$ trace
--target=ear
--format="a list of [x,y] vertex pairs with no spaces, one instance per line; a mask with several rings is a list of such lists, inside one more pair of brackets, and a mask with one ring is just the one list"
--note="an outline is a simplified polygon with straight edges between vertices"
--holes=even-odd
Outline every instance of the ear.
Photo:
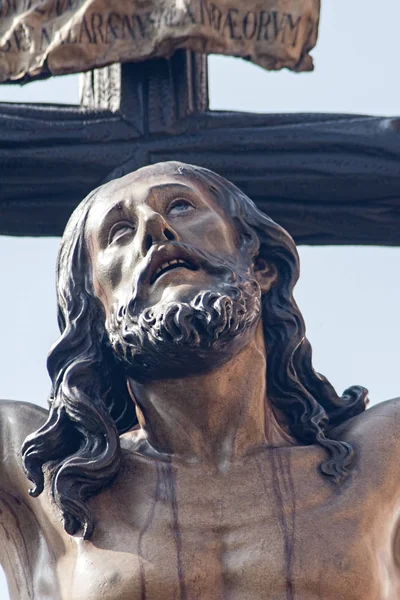
[[259,256],[258,256],[253,259],[253,274],[260,286],[262,293],[265,293],[270,290],[272,286],[277,282],[278,276],[277,270],[274,264],[267,262],[267,260]]

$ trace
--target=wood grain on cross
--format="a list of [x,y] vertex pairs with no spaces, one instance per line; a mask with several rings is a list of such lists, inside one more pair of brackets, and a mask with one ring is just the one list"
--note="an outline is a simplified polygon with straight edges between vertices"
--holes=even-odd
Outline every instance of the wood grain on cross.
[[110,178],[117,177],[144,165],[166,160],[179,160],[207,167],[234,182],[256,202],[258,206],[286,228],[299,244],[363,244],[400,245],[400,119],[353,115],[317,114],[256,114],[236,112],[209,111],[208,104],[207,62],[204,56],[181,50],[170,59],[156,59],[141,63],[119,64],[89,72],[84,77],[81,106],[0,104],[0,234],[41,236],[60,235],[72,210],[88,192]]

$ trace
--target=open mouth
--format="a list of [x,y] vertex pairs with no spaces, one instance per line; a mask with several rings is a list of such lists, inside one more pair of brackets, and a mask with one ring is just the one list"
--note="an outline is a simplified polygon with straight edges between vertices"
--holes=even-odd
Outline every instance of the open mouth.
[[168,261],[163,262],[157,269],[151,279],[150,284],[152,284],[165,273],[174,269],[179,268],[185,268],[192,271],[197,271],[198,267],[186,260],[180,259],[173,259]]

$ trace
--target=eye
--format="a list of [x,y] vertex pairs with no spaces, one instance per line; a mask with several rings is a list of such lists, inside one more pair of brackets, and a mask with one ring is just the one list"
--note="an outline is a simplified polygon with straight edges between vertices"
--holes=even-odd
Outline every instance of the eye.
[[135,233],[135,227],[132,223],[126,222],[118,222],[113,225],[110,230],[108,236],[108,245],[116,241],[126,237],[126,236]]
[[184,199],[177,199],[172,202],[168,208],[167,213],[169,215],[175,216],[179,216],[187,213],[195,209],[190,202]]

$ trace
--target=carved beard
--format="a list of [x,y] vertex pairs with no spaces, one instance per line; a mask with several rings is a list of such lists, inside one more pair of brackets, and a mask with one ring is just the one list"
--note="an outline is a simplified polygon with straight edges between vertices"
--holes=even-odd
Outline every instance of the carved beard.
[[[258,321],[260,314],[261,291],[258,282],[244,274],[239,274],[226,265],[218,265],[219,280],[214,289],[194,292],[193,299],[186,302],[176,301],[160,302],[137,315],[129,314],[129,301],[125,307],[119,307],[107,321],[106,327],[110,344],[117,359],[122,362],[130,376],[139,381],[145,379],[180,377],[209,369],[223,363],[243,348],[249,338],[249,333]],[[215,261],[209,268],[215,272]]]

